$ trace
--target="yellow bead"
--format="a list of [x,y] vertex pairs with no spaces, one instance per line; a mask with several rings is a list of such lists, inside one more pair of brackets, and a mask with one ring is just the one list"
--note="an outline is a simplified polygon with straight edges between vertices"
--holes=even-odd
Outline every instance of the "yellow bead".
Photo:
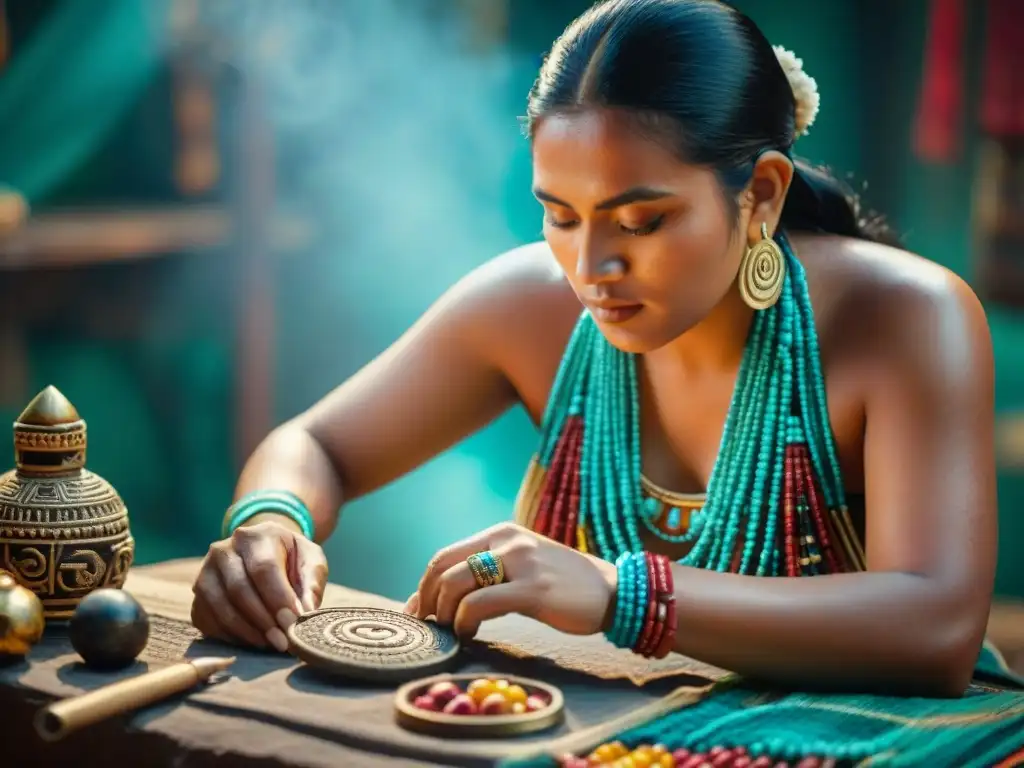
[[659,758],[663,755],[668,754],[668,750],[666,746],[662,744],[656,744],[650,747],[653,755],[659,757]]
[[629,754],[629,750],[623,743],[619,741],[614,741],[609,746],[613,748],[616,758],[623,757]]
[[668,753],[664,753],[659,756],[657,765],[661,768],[674,768],[675,764],[675,761],[672,755]]
[[600,764],[608,762],[612,759],[608,752],[606,745],[601,745],[593,750],[588,757],[588,761],[592,764]]
[[593,761],[595,758],[598,763],[609,763],[617,759],[620,755],[613,744],[606,743],[596,748],[590,756]]
[[647,768],[652,765],[655,758],[651,750],[647,747],[641,747],[633,752],[630,756],[633,762],[634,768]]
[[637,768],[637,765],[631,755],[628,754],[621,757],[616,760],[614,765],[618,768]]
[[505,692],[510,686],[509,681],[504,679],[495,680],[493,684],[496,691]]
[[525,705],[528,695],[526,691],[520,685],[509,685],[504,691],[503,691],[508,701],[514,704],[521,703]]

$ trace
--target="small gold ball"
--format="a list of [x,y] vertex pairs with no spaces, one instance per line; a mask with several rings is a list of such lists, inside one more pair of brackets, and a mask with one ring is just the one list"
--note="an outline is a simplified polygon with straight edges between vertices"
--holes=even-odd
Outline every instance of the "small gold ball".
[[10,574],[0,572],[0,654],[11,656],[25,656],[42,637],[45,626],[43,605],[37,596],[31,591],[19,585]]

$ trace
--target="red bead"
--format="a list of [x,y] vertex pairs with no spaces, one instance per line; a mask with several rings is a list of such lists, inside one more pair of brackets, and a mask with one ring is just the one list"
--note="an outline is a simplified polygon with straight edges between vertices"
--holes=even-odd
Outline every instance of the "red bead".
[[542,535],[551,537],[552,510],[562,476],[564,461],[565,446],[568,429],[564,429],[558,440],[551,464],[548,468],[544,487],[538,505],[537,514],[534,521],[534,530]]
[[666,616],[662,630],[653,654],[655,658],[663,658],[673,651],[677,626],[677,616],[676,603],[674,597],[674,580],[671,568],[671,561],[663,555],[656,555],[657,572],[659,577],[658,592],[666,598]]
[[580,466],[582,458],[582,447],[583,433],[582,422],[580,422],[575,430],[573,459],[570,468],[570,476],[567,521],[563,543],[572,548],[576,548],[578,544],[577,537],[581,492]]
[[564,543],[566,538],[568,525],[568,501],[574,470],[579,464],[576,435],[578,431],[579,420],[574,418],[569,420],[565,430],[565,455],[562,467],[558,493],[556,497],[552,514],[551,538]]
[[650,655],[652,638],[655,634],[658,604],[656,592],[656,585],[657,581],[655,561],[650,553],[645,553],[645,560],[647,571],[649,592],[643,627],[634,652],[646,656]]
[[731,768],[751,768],[753,762],[749,756],[744,754],[735,757],[731,765]]
[[[578,496],[578,476],[582,439],[583,422],[581,417],[572,417],[567,420],[556,446],[551,464],[547,471],[547,478],[538,505],[538,509],[533,528],[536,532],[563,543],[570,536],[573,540],[571,545],[575,545],[575,523],[571,529],[567,530],[574,480]],[[578,499],[575,506],[578,511]]]
[[801,451],[801,492],[806,498],[811,511],[811,516],[825,563],[830,573],[839,573],[844,570],[838,561],[828,528],[819,484],[815,476],[808,451],[805,446]]
[[680,748],[673,751],[672,756],[674,763],[678,766],[692,755],[689,750],[685,748]]
[[751,764],[750,768],[771,768],[772,762],[770,758],[766,756],[760,756]]
[[818,758],[813,756],[809,756],[804,758],[797,764],[796,768],[821,768],[823,762]]
[[794,498],[795,486],[795,446],[787,446],[785,453],[784,466],[783,526],[784,530],[784,546],[787,576],[794,577],[799,575],[796,546],[797,542],[797,534],[795,522],[795,502]]
[[699,754],[692,754],[691,756],[681,763],[677,763],[676,768],[712,768],[705,755],[697,753]]
[[723,748],[717,748],[723,750],[716,754],[709,754],[713,768],[730,768],[733,764],[734,756],[731,750],[726,750]]

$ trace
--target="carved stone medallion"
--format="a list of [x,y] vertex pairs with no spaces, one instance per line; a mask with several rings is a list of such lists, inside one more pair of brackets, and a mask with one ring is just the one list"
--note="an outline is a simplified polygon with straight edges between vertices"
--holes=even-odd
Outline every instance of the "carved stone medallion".
[[447,629],[400,612],[366,607],[324,608],[303,616],[288,630],[293,652],[300,659],[323,670],[348,677],[384,682],[392,682],[437,673],[447,668],[457,655],[460,645],[456,637]]

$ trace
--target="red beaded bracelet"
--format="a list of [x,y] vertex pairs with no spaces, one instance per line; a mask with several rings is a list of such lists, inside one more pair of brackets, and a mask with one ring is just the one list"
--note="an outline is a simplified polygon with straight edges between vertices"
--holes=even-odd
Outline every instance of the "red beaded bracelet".
[[673,649],[676,630],[676,615],[673,578],[669,558],[659,554],[645,553],[648,576],[648,602],[645,614],[645,621],[634,650],[637,653],[646,657],[663,658]]

